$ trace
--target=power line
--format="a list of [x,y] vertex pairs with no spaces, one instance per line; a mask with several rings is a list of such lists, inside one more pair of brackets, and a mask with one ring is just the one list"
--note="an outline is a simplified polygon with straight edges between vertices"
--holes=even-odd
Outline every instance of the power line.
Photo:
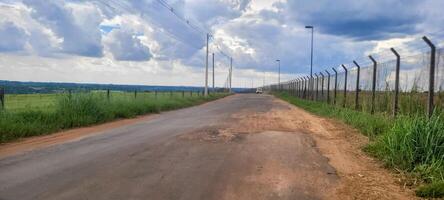
[[190,21],[190,20],[183,17],[178,14],[172,6],[168,4],[165,0],[158,0],[156,1],[160,4],[172,13],[172,14],[186,25],[188,26],[195,31],[200,34],[205,34],[206,31],[202,31],[199,27],[193,25]]
[[[113,0],[103,1],[105,0],[96,0],[100,3],[104,5],[109,8],[113,9],[115,12],[122,11],[122,10],[127,12],[134,13],[139,12],[127,6],[123,5],[122,4],[121,2],[117,2]],[[204,45],[197,46],[194,44],[192,44],[177,36],[173,33],[167,29],[163,28],[163,26],[155,21],[156,20],[149,20],[151,23],[159,27],[162,32],[166,34],[173,39],[182,43],[193,48],[197,49],[201,49],[203,46]],[[139,11],[141,18],[145,18],[144,17],[143,13],[140,13]],[[109,2],[116,4],[114,6],[108,3]]]

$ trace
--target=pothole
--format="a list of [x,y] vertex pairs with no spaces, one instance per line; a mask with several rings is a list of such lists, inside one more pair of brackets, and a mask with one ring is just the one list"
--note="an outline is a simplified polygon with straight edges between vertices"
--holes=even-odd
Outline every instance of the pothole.
[[206,142],[218,143],[239,142],[245,139],[245,135],[249,133],[244,133],[234,132],[227,129],[223,129],[216,127],[207,127],[202,129],[198,130],[185,134],[179,136],[180,139],[189,140],[196,140]]

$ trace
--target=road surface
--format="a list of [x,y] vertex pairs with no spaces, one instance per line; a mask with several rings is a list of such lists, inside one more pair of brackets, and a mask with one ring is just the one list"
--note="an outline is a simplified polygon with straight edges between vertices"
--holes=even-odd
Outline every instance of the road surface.
[[[319,135],[325,133],[315,125],[311,125],[317,118],[310,119],[308,114],[271,96],[249,94],[236,95],[195,107],[163,113],[152,118],[109,130],[80,139],[36,149],[29,152],[20,152],[0,158],[0,200],[53,199],[141,199],[165,200],[254,199],[349,199],[356,198],[355,193],[362,197],[382,197],[403,199],[403,196],[383,196],[388,192],[403,193],[390,182],[386,183],[391,187],[374,192],[369,185],[368,190],[362,190],[367,180],[363,182],[356,181],[350,176],[363,174],[378,181],[379,175],[366,174],[365,167],[374,167],[369,160],[359,161],[367,158],[355,158],[356,162],[347,161],[349,150],[347,145],[336,146],[328,135]],[[367,162],[369,166],[362,166]]]

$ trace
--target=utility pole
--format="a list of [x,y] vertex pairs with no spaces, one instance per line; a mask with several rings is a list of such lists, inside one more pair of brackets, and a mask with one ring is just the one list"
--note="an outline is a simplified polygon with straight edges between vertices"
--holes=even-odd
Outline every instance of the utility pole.
[[204,96],[208,96],[208,67],[209,61],[208,62],[209,57],[208,59],[209,53],[209,37],[210,37],[209,33],[207,33],[207,37],[206,50],[206,61],[205,78],[205,87]]
[[232,90],[232,72],[233,68],[232,67],[233,60],[234,59],[230,58],[230,71],[229,76],[230,74],[229,83],[229,91],[231,94]]
[[216,54],[212,53],[212,62],[213,60],[212,65],[213,63],[212,68],[213,68],[212,73],[212,87],[214,92],[215,88],[215,55]]

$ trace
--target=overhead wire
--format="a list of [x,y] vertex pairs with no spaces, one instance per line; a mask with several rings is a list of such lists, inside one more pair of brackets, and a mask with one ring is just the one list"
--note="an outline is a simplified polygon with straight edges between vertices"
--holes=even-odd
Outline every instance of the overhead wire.
[[[146,20],[144,17],[143,13],[141,13],[129,7],[121,2],[113,0],[97,0],[98,2],[107,7],[112,9],[117,12],[122,11],[133,13],[140,13],[140,16]],[[193,48],[198,49],[203,49],[201,48],[205,45],[196,45],[184,40],[173,33],[169,30],[165,28],[154,20],[149,20],[151,23],[159,27],[161,31],[173,39],[180,42],[181,43]],[[114,6],[110,4],[110,2],[114,4]]]

